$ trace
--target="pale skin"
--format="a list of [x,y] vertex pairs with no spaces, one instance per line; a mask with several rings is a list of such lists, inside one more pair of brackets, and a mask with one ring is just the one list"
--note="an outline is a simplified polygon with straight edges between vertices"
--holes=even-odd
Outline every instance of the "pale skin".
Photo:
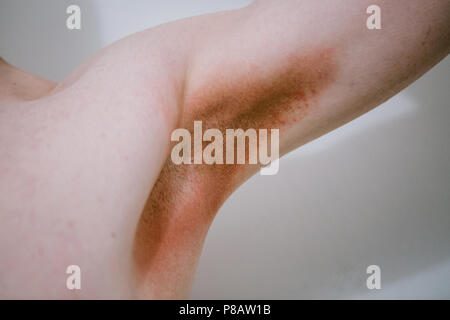
[[[255,2],[246,8],[187,19],[167,24],[130,36],[101,51],[58,85],[16,69],[2,60],[0,69],[0,298],[188,298],[205,236],[216,212],[229,195],[258,170],[257,166],[174,166],[169,159],[171,131],[180,127],[191,128],[194,120],[202,120],[208,128],[280,128],[280,154],[286,153],[336,128],[375,107],[407,86],[447,55],[450,49],[450,2],[446,0],[402,0],[390,1],[345,0],[345,4],[332,0],[297,0]],[[80,265],[83,273],[82,291],[68,291],[65,286],[65,268],[72,264]],[[377,3],[383,11],[383,29],[375,31],[366,29],[366,7]]]

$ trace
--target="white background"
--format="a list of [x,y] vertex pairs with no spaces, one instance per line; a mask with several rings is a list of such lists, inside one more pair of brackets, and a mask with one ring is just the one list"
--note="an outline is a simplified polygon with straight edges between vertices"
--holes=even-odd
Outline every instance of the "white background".
[[[210,231],[200,263],[192,295],[193,299],[224,298],[288,299],[295,298],[450,298],[450,90],[450,57],[444,61],[414,84],[372,112],[290,154],[281,160],[279,175],[271,177],[256,176],[239,189],[221,209]],[[163,1],[137,0],[34,0],[0,0],[0,55],[17,66],[57,81],[62,79],[81,62],[99,49],[128,34],[171,20],[218,10],[234,8],[248,4],[249,0],[167,0]],[[82,31],[70,31],[65,28],[65,10],[69,4],[79,4],[82,10]],[[376,292],[366,289],[366,267],[372,264],[380,265],[382,273],[382,289]]]

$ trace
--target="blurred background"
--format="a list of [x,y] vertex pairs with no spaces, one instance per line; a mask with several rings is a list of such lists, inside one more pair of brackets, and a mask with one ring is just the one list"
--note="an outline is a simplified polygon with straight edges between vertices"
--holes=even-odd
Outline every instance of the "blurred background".
[[[347,299],[386,299],[421,298],[450,299],[450,56],[411,86],[373,111],[345,126],[309,144],[281,159],[279,175],[273,176],[255,176],[237,191],[221,209],[209,233],[200,262],[192,294],[192,299]],[[108,44],[131,33],[175,19],[221,10],[237,8],[249,4],[251,0],[72,0],[0,0],[0,55],[13,65],[55,81],[60,81],[85,59]],[[66,28],[66,8],[72,4],[81,6],[82,29],[71,31]],[[377,264],[381,269],[381,290],[368,290],[366,286],[366,267]]]

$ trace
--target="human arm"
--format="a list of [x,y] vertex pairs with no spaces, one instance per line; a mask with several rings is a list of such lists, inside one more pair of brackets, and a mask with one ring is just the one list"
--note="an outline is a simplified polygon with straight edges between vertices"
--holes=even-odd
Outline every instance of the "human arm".
[[[195,18],[189,23],[196,35],[191,39],[195,50],[187,72],[183,127],[191,128],[194,120],[203,120],[204,127],[233,128],[280,128],[281,150],[283,154],[353,119],[384,101],[409,84],[449,53],[449,3],[445,1],[260,1],[245,9]],[[141,270],[144,295],[148,297],[185,297],[188,293],[203,242],[215,214],[222,203],[241,183],[258,170],[258,166],[175,166],[168,159],[149,200],[138,230],[136,257]],[[383,30],[368,30],[365,25],[367,16],[366,9],[370,4],[379,4],[382,10]]]

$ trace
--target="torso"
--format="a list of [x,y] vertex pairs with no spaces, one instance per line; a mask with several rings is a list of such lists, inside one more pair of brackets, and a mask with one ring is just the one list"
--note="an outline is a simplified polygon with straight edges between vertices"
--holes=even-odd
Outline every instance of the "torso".
[[[168,154],[170,135],[176,124],[178,115],[177,96],[163,64],[149,76],[148,67],[143,67],[140,59],[126,57],[131,54],[127,46],[118,45],[101,53],[59,85],[17,69],[3,61],[0,62],[0,253],[0,298],[136,298],[132,247],[136,225],[148,195]],[[79,265],[82,272],[82,290],[67,290],[66,285],[66,268],[71,265]]]

